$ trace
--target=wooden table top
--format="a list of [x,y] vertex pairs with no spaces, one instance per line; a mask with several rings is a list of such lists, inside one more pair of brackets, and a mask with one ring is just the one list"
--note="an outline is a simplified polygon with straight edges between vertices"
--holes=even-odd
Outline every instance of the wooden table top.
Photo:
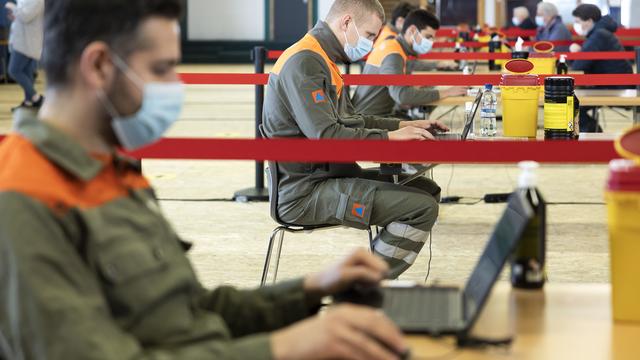
[[501,281],[494,289],[491,298],[472,332],[478,337],[499,339],[515,334],[514,343],[508,348],[469,349],[455,350],[453,338],[447,337],[436,339],[424,336],[407,335],[414,359],[503,359],[640,359],[640,323],[614,323],[611,316],[609,284],[546,284],[544,291],[512,290],[510,284]]

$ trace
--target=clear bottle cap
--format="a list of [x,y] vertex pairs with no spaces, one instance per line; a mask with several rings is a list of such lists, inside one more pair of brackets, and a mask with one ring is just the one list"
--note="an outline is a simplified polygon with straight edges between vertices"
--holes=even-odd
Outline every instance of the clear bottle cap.
[[534,161],[523,161],[518,164],[520,170],[520,174],[518,184],[519,188],[531,188],[537,186],[537,176],[536,171],[539,167],[538,163]]

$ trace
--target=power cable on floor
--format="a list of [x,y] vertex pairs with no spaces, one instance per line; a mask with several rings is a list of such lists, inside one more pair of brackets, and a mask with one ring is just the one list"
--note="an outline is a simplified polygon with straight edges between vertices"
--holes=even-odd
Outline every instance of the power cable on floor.
[[229,198],[224,198],[202,199],[189,199],[167,198],[159,198],[158,201],[171,202],[235,202],[233,199]]

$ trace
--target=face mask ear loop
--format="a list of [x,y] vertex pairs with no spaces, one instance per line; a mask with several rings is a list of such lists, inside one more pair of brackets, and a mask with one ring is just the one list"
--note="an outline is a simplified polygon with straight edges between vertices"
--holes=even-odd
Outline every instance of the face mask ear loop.
[[144,89],[145,82],[136,74],[135,74],[121,57],[117,53],[113,53],[112,59],[115,66],[127,76],[140,90]]
[[418,34],[418,33],[417,29],[414,33],[413,39],[415,43],[419,44],[422,42],[418,42],[416,37]]
[[113,119],[119,118],[120,117],[117,111],[113,105],[108,99],[105,93],[102,89],[99,89],[96,91],[97,97],[109,115]]
[[[349,46],[352,46],[349,42],[347,34],[347,32],[349,28],[350,22],[348,25],[347,23],[347,27],[345,31],[343,32],[345,40],[345,44]],[[357,32],[357,27],[356,30]]]

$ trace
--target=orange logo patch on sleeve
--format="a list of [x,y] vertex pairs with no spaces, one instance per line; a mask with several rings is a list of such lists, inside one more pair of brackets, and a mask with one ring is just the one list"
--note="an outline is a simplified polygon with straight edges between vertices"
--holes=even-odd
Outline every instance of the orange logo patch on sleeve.
[[363,205],[358,203],[354,203],[352,210],[352,215],[353,215],[359,218],[364,218],[365,212],[365,208],[367,208]]
[[312,96],[314,103],[318,104],[319,103],[323,103],[327,102],[327,98],[325,92],[321,89],[312,92]]

